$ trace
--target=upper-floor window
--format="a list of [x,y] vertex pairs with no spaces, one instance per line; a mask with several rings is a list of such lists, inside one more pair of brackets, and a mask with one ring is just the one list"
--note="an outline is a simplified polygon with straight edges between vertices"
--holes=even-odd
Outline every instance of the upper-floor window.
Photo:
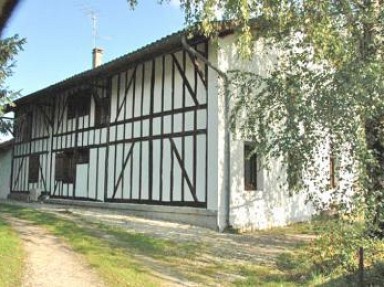
[[25,142],[31,140],[32,134],[32,112],[24,112],[20,111],[22,112],[17,112],[15,122],[15,136],[18,141]]
[[68,100],[67,111],[67,117],[68,119],[72,119],[76,117],[80,117],[84,116],[89,115],[90,111],[91,94],[91,90],[87,89],[84,89],[74,94],[69,96]]
[[110,118],[110,109],[111,87],[111,80],[110,78],[107,82],[107,86],[105,91],[104,92],[96,93],[95,96],[95,126],[101,126],[105,125],[109,122]]
[[102,126],[108,123],[110,119],[110,98],[108,97],[104,97],[97,99],[95,107],[95,125],[98,126]]
[[244,189],[247,190],[256,190],[257,188],[257,157],[255,153],[253,152],[253,148],[251,143],[245,143],[244,146]]

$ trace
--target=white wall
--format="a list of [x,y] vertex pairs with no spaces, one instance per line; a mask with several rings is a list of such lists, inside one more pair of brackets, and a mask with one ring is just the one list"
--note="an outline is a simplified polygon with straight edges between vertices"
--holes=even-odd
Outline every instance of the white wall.
[[[231,154],[230,158],[231,172],[230,225],[235,228],[244,229],[260,229],[284,225],[296,221],[308,220],[313,212],[313,207],[309,204],[305,204],[306,195],[303,193],[290,197],[286,183],[286,173],[281,161],[277,159],[270,162],[270,170],[262,169],[258,171],[258,190],[248,191],[244,190],[244,141],[232,138],[230,143],[231,147]],[[236,48],[234,36],[230,35],[219,40],[218,63],[219,68],[224,71],[238,69],[245,71],[251,71],[262,75],[267,73],[272,68],[275,57],[270,51],[264,48],[262,44],[255,45],[255,52],[253,58],[249,61],[239,59],[236,53]],[[224,140],[223,136],[219,136],[218,148],[221,159],[219,159],[219,170],[223,170],[223,165],[222,160],[224,156],[224,152],[222,149],[224,145]],[[223,103],[224,99],[222,97],[219,105],[218,116],[221,120],[219,124],[219,129],[224,133],[223,127],[224,115]],[[219,204],[219,215],[225,212],[225,206]],[[219,194],[224,194],[223,190],[225,186],[223,183],[219,188]],[[225,178],[220,175],[223,181]]]
[[10,183],[11,167],[11,163],[12,149],[11,147],[7,149],[1,149],[0,152],[0,199],[5,199],[9,193],[10,191]]

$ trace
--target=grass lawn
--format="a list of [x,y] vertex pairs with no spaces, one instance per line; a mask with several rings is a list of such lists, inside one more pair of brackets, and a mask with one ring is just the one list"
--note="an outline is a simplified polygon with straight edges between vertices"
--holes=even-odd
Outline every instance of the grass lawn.
[[20,239],[17,235],[4,220],[0,216],[0,287],[10,287],[21,286],[22,273],[23,269],[23,261],[24,255]]
[[[83,254],[91,266],[95,268],[109,286],[166,286],[170,283],[161,275],[165,273],[173,277],[198,283],[202,286],[268,286],[272,287],[285,286],[359,286],[356,274],[346,274],[336,270],[332,274],[324,275],[311,261],[312,252],[310,244],[301,243],[278,256],[273,265],[261,264],[225,258],[214,252],[210,244],[195,241],[177,242],[128,231],[119,227],[104,224],[85,221],[82,217],[71,214],[58,216],[49,213],[21,207],[0,204],[0,211],[19,218],[25,219],[48,228],[54,234],[62,238],[69,243],[76,252]],[[289,234],[318,234],[333,224],[332,221],[316,221],[312,223],[298,224],[283,228],[279,228],[259,233],[276,235]],[[384,259],[366,269],[366,276],[379,287],[384,280]],[[384,251],[384,245],[383,241],[378,241],[375,250]]]

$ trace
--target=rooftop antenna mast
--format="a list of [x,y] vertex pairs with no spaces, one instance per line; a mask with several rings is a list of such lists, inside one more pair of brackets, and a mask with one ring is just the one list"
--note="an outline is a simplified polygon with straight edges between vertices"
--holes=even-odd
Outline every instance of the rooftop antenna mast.
[[90,16],[92,23],[92,40],[93,44],[92,55],[92,67],[94,68],[102,64],[102,57],[103,51],[102,49],[97,47],[96,42],[98,37],[97,22],[97,12],[88,5],[84,4],[81,8],[81,9],[86,15]]
[[97,29],[97,15],[95,11],[91,10],[90,12],[92,23],[92,28],[93,44],[93,48],[96,48]]
[[97,11],[90,6],[84,3],[80,6],[79,4],[81,10],[88,16],[89,16],[92,22],[92,36],[93,48],[96,48],[96,43],[98,36],[97,25],[98,15]]

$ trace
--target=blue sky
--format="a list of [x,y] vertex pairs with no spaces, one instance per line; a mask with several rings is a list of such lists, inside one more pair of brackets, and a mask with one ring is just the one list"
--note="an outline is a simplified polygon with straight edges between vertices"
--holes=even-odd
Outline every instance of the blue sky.
[[22,95],[26,95],[78,73],[91,68],[91,52],[93,47],[92,26],[91,16],[87,14],[87,10],[93,10],[97,12],[98,35],[97,46],[104,49],[103,63],[109,61],[152,42],[184,27],[184,15],[174,0],[169,4],[158,5],[157,0],[140,0],[136,9],[132,11],[125,0],[95,0],[91,1],[81,0],[23,0],[15,12],[4,31],[4,36],[10,36],[16,33],[27,40],[23,50],[17,57],[17,61],[13,76],[6,82],[12,90],[21,90]]

